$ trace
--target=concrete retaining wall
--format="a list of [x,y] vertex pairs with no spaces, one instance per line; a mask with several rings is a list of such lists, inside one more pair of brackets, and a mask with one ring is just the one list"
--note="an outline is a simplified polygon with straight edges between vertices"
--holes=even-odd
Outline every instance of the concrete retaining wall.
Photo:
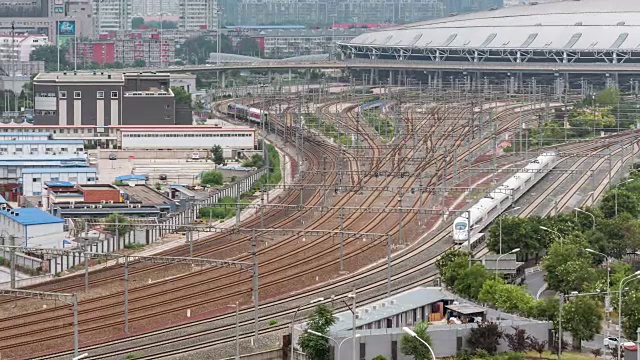
[[[37,276],[24,279],[16,279],[16,288],[20,288],[35,285],[49,280],[55,277],[51,274],[47,274],[45,275]],[[11,282],[6,282],[0,283],[0,289],[11,289]]]

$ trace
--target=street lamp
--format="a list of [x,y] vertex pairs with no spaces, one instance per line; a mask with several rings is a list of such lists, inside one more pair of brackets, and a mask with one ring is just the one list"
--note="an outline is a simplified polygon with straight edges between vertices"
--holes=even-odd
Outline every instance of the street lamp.
[[617,348],[618,346],[617,358],[620,359],[621,357],[621,339],[622,317],[622,299],[623,287],[626,282],[632,281],[638,279],[637,275],[640,275],[640,271],[635,272],[635,273],[624,278],[620,282],[618,292],[619,297],[618,316],[618,341]]
[[407,327],[403,327],[402,330],[409,335],[415,338],[425,345],[429,350],[431,354],[432,358],[432,360],[435,360],[436,358],[434,354],[433,350],[429,344],[419,337],[417,335],[414,331]]
[[520,248],[516,248],[507,253],[498,256],[498,257],[496,261],[495,277],[497,280],[498,274],[498,268],[499,262],[502,257],[507,255],[516,253],[520,251]]
[[549,228],[542,226],[540,226],[540,229],[550,232],[551,232],[558,236],[560,240],[561,245],[561,249],[562,249],[563,243],[563,239],[562,235],[558,232]]
[[[587,247],[586,251],[590,253],[602,256],[606,259],[607,265],[607,297],[610,297],[610,258],[605,254],[594,250]],[[607,303],[607,301],[605,301],[605,317],[608,318]],[[608,334],[608,326],[607,328],[607,336]],[[605,319],[605,322],[607,322],[607,319]]]
[[586,211],[579,208],[574,208],[574,209],[576,212],[576,221],[577,219],[577,213],[580,212],[590,215],[592,218],[592,230],[595,230],[596,220],[595,221],[595,216],[589,212]]
[[[618,190],[614,191],[614,195],[615,211],[615,215],[617,218],[618,214],[618,193],[617,191]],[[619,186],[633,181],[636,179],[628,179],[624,181],[619,183],[613,187],[615,188],[619,187]]]
[[502,254],[502,217],[508,213],[519,209],[522,207],[515,207],[513,208],[508,210],[499,216],[499,254]]
[[306,331],[317,336],[323,337],[335,342],[338,346],[337,349],[338,355],[337,359],[339,360],[340,356],[340,350],[342,345],[345,341],[353,338],[355,344],[355,338],[360,337],[360,334],[343,339],[339,344],[338,341],[333,338],[310,329],[307,329]]
[[[306,304],[300,304],[302,305],[298,306],[294,313],[290,328],[291,340],[291,346],[290,359],[293,360],[294,345],[293,344],[293,329],[295,322],[296,317],[298,312],[303,305],[308,305]],[[324,298],[320,297],[312,300],[307,303],[309,304],[313,304],[319,302],[324,301]],[[312,330],[307,330],[310,331]]]

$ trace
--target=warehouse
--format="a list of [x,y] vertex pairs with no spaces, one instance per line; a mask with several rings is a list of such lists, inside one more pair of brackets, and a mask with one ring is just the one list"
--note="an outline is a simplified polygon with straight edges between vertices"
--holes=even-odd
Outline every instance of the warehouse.
[[190,126],[174,126],[168,127],[157,126],[153,127],[129,127],[120,129],[120,143],[123,150],[140,149],[197,149],[210,150],[213,146],[218,145],[225,149],[253,150],[256,145],[255,129],[247,127]]
[[0,159],[0,183],[17,183],[18,179],[21,179],[23,169],[36,168],[71,167],[80,167],[87,166],[85,157],[79,156],[65,156],[53,155],[31,156],[13,156],[3,155]]
[[33,196],[42,196],[44,190],[46,185],[45,183],[62,181],[74,184],[96,184],[97,180],[97,169],[89,167],[71,167],[69,168],[39,168],[23,169],[22,174],[23,195],[28,197]]
[[11,243],[13,237],[14,244],[18,246],[33,247],[58,248],[62,248],[62,243],[64,239],[63,220],[36,208],[20,208],[18,209],[0,210],[0,229],[2,229],[0,236],[6,245]]

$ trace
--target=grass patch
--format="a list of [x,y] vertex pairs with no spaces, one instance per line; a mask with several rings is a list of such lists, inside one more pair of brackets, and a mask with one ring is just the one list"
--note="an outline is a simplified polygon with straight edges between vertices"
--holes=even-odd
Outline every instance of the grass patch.
[[268,324],[269,326],[273,326],[278,324],[278,321],[276,320],[271,319],[273,320],[269,320]]
[[126,355],[125,354],[125,359],[135,359],[141,356],[141,354],[137,353],[130,353]]
[[318,131],[326,137],[331,139],[337,144],[341,144],[344,146],[350,146],[353,142],[350,134],[345,133],[339,130],[335,124],[324,121],[320,121],[316,115],[312,113],[307,113],[302,115],[304,119],[304,123],[307,128],[313,129]]
[[[567,351],[563,351],[562,355],[562,359],[569,360],[593,360],[594,356],[589,353],[582,353]],[[557,360],[559,356],[552,354],[548,351],[545,351],[541,356],[536,352],[531,351],[526,353],[526,359],[537,359],[539,358],[549,360]]]
[[[199,218],[215,219],[224,220],[228,219],[236,215],[236,198],[227,196],[220,199],[217,206],[201,208],[199,212]],[[250,201],[245,199],[240,199],[240,210],[242,211]]]
[[372,128],[386,141],[390,141],[395,135],[395,129],[394,124],[392,120],[381,116],[378,111],[372,110],[362,112],[363,117]]
[[124,245],[124,248],[128,250],[138,250],[144,248],[145,246],[144,244],[134,243],[129,243]]

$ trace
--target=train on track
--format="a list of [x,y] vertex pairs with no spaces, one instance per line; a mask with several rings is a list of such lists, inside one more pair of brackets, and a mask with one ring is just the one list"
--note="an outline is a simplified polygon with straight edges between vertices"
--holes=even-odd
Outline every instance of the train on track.
[[249,107],[245,105],[234,103],[229,103],[227,107],[227,114],[238,118],[247,121],[259,124],[267,120],[268,112],[260,109]]
[[455,219],[452,226],[452,234],[454,242],[460,245],[460,250],[470,251],[474,250],[476,246],[484,240],[484,234],[477,232],[485,226],[503,211],[509,208],[510,205],[522,195],[532,186],[545,176],[557,163],[557,154],[553,152],[549,152],[541,155],[534,159],[525,167],[479,201],[460,216]]

